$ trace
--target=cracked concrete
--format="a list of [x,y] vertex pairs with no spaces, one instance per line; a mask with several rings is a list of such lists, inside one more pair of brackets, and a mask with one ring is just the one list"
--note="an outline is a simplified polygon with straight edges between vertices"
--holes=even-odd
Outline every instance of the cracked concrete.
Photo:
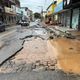
[[[50,35],[50,34],[47,33],[47,29],[43,28],[39,27],[41,28],[34,28],[33,30],[32,26],[29,30],[29,28],[27,29],[23,29],[17,32],[16,36],[14,37],[19,39],[17,41],[21,39],[22,41],[25,40],[23,47],[24,47],[23,49],[14,56],[12,57],[3,64],[0,68],[0,80],[14,80],[12,79],[17,80],[80,80],[80,76],[75,74],[64,73],[64,72],[58,69],[57,60],[59,54],[55,46],[51,45],[50,41],[48,40]],[[59,36],[55,37],[56,39],[60,37],[57,37]],[[52,31],[52,36],[54,36],[53,33]],[[34,35],[32,36],[30,38],[30,35]],[[10,37],[12,41],[13,38]],[[45,39],[42,39],[43,38]]]

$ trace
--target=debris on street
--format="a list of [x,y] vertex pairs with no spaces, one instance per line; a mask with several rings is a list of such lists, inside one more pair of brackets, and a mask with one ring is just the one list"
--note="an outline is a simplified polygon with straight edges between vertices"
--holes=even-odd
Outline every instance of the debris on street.
[[52,56],[57,54],[53,54],[50,48],[49,49],[50,46],[47,41],[48,40],[43,40],[40,38],[36,38],[36,40],[34,36],[33,39],[32,37],[30,41],[28,41],[26,40],[23,47],[25,47],[18,53],[17,54],[17,55],[13,57],[4,63],[0,68],[0,72],[5,73],[11,73],[16,72],[23,71],[27,70],[25,71],[43,71],[46,70],[44,71],[51,70],[56,70],[57,68],[56,63],[57,65],[57,61],[55,56]]
[[[13,55],[6,60],[0,67],[0,73],[6,73],[4,74],[10,73],[10,74],[14,73],[27,72],[38,72],[53,71],[53,72],[57,71],[61,71],[66,72],[63,74],[67,74],[71,73],[76,74],[74,73],[78,74],[80,73],[79,70],[79,65],[80,67],[78,58],[79,56],[79,48],[80,50],[79,45],[77,48],[73,47],[77,44],[79,44],[79,40],[78,40],[69,33],[62,32],[53,28],[45,28],[41,27],[36,28],[31,27],[26,29],[25,28],[23,29],[19,32],[16,33],[19,34],[15,36],[18,38],[18,42],[17,42],[18,44],[19,40],[23,42],[19,44],[21,44],[22,45],[23,49],[21,49],[18,53],[17,51],[16,55]],[[10,43],[9,39],[8,41],[7,39],[6,44]],[[76,67],[77,68],[71,67],[70,67],[71,65]],[[73,38],[75,40],[75,44],[73,40]],[[76,56],[77,58],[77,59],[73,57]],[[74,52],[74,56],[72,55]],[[72,44],[74,46],[71,46]],[[71,45],[69,45],[70,43]],[[67,47],[65,47],[66,45]],[[66,54],[65,52],[66,50]],[[73,63],[74,61],[74,65]],[[15,41],[15,38],[14,39]],[[68,48],[68,51],[67,49]]]

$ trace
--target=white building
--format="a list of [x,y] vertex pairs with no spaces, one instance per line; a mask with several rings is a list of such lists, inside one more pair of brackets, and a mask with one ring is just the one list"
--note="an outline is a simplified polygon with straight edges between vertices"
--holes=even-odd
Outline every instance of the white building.
[[21,7],[22,14],[23,16],[22,17],[23,21],[24,19],[28,19],[30,22],[32,20],[33,12],[29,9],[26,7]]

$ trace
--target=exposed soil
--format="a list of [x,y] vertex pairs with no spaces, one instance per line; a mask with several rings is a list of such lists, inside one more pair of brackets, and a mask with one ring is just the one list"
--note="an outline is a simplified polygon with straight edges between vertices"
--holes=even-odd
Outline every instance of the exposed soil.
[[76,39],[75,40],[73,39],[59,38],[61,39],[52,40],[51,43],[54,47],[55,46],[59,54],[58,55],[58,60],[59,68],[65,71],[65,72],[74,73],[80,74],[80,41]]

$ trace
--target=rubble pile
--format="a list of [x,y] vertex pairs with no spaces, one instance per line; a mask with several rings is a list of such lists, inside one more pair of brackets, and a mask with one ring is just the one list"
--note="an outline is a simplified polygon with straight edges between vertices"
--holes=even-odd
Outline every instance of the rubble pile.
[[[4,63],[0,68],[0,73],[15,73],[25,71],[30,71],[28,72],[33,71],[50,71],[48,70],[53,71],[57,69],[57,62],[56,58],[52,58],[51,60],[50,56],[51,56],[48,51],[47,46],[47,41],[45,38],[44,40],[41,38],[37,36],[33,37],[35,36],[28,36],[26,39],[26,37],[23,39],[21,40],[25,40],[23,47],[24,47],[21,51],[11,58]],[[18,58],[19,57],[21,58]],[[38,59],[35,59],[36,58]]]
[[35,71],[45,71],[52,70],[53,71],[57,69],[56,63],[57,65],[57,60],[55,58],[54,60],[50,60],[42,61],[39,60],[34,63],[33,62],[32,70]]
[[[57,60],[55,59],[53,60],[37,60],[36,62],[27,64],[25,61],[21,61],[17,63],[15,61],[11,60],[9,60],[3,64],[0,68],[0,73],[14,73],[24,71],[29,71],[27,72],[34,71],[50,71],[48,70],[52,71],[57,70]],[[14,59],[14,58],[13,57],[13,59]]]
[[54,28],[47,28],[46,30],[48,31],[49,35],[49,39],[53,39],[62,37],[72,39],[76,39],[76,36],[74,36],[69,32],[66,31],[64,32]]

